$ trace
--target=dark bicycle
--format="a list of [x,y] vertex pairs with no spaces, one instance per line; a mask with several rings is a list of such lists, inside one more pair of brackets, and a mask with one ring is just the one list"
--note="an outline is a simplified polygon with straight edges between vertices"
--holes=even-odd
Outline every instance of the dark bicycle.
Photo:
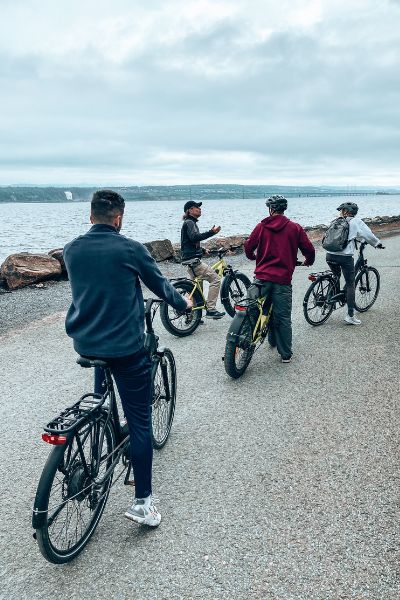
[[[314,326],[321,325],[326,322],[332,313],[338,307],[343,307],[346,303],[346,294],[345,289],[340,290],[340,276],[335,275],[330,269],[325,271],[316,273],[311,273],[307,278],[312,282],[305,295],[303,303],[303,310],[306,321]],[[364,250],[367,245],[367,242],[361,242],[359,249],[359,255],[355,265],[355,309],[359,312],[366,312],[374,303],[379,293],[380,287],[380,275],[376,268],[367,265],[367,260],[364,256]]]
[[[131,472],[129,431],[126,422],[120,419],[111,371],[108,362],[79,357],[76,363],[85,368],[100,367],[104,370],[105,390],[103,394],[89,393],[82,396],[79,401],[66,409],[46,426],[42,435],[44,441],[54,446],[44,467],[37,489],[33,510],[32,525],[35,530],[34,536],[44,557],[51,563],[65,563],[76,557],[83,549],[96,529],[105,507],[111,487],[125,473],[124,484],[135,485],[130,479]],[[162,448],[168,439],[174,415],[176,396],[176,371],[174,357],[169,349],[160,347],[152,323],[158,305],[161,301],[151,299],[146,301],[146,334],[145,345],[151,355],[153,388],[152,407],[152,439],[155,448]],[[114,476],[120,462],[118,473]]]

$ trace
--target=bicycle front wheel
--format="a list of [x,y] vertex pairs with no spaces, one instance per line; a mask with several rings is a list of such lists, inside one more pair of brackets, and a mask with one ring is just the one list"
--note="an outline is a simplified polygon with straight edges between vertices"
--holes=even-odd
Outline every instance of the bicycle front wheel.
[[244,318],[236,334],[230,335],[228,332],[228,338],[226,343],[224,359],[224,364],[226,372],[232,378],[236,379],[242,376],[246,370],[251,360],[254,353],[253,336],[253,328],[252,321],[248,313]]
[[83,549],[96,529],[105,507],[112,482],[113,472],[106,474],[113,460],[113,451],[115,447],[115,436],[112,424],[102,415],[99,420],[84,423],[69,439],[65,445],[55,447],[47,460],[39,482],[34,505],[33,525],[36,530],[36,538],[41,552],[45,559],[53,563],[66,563],[75,558]]
[[[196,330],[200,323],[203,309],[199,308],[205,303],[199,293],[195,293],[192,298],[193,300],[193,310],[189,312],[181,313],[176,310],[165,302],[161,303],[160,312],[161,321],[168,332],[178,337],[184,337],[190,335]],[[184,296],[192,293],[194,285],[189,281],[178,281],[173,283],[174,287],[180,294]]]
[[373,267],[365,267],[357,276],[355,282],[355,309],[359,312],[366,312],[374,303],[379,293],[380,287],[380,276],[378,271]]
[[152,437],[153,447],[160,450],[166,443],[170,433],[174,416],[176,400],[177,381],[176,378],[176,367],[174,357],[172,353],[169,349],[165,349],[161,358],[157,357],[153,366],[152,380],[153,384],[152,413]]
[[247,289],[251,283],[247,276],[240,272],[235,272],[235,278],[231,275],[227,275],[223,280],[221,288],[221,301],[227,313],[233,318],[235,314],[235,306],[237,302],[246,298],[247,294]]
[[333,310],[334,306],[333,304],[328,303],[328,298],[334,295],[334,286],[332,280],[328,275],[324,277],[320,277],[310,285],[305,295],[303,303],[303,310],[306,321],[313,326],[321,325],[327,321]]

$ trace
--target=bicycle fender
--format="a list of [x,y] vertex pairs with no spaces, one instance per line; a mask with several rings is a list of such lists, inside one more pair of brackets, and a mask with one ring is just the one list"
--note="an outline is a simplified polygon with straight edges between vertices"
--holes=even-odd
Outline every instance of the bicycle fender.
[[227,340],[233,340],[235,335],[237,337],[240,327],[243,321],[247,314],[246,310],[240,312],[236,312],[234,317],[232,321],[226,337]]
[[64,444],[53,449],[49,455],[44,467],[38,486],[34,502],[32,513],[32,528],[37,529],[43,526],[45,522],[47,514],[45,509],[47,492],[47,486],[42,485],[42,479],[47,478],[47,471],[55,460],[55,455],[59,455],[60,459],[64,451]]
[[[230,282],[234,280],[233,279],[230,275],[225,275],[222,281],[221,288],[221,300],[222,302],[229,299],[229,294],[228,290]],[[236,275],[240,274],[241,276],[242,277],[246,279],[248,284],[247,287],[251,284],[251,282],[244,273],[240,272],[239,270],[235,270],[234,273]]]

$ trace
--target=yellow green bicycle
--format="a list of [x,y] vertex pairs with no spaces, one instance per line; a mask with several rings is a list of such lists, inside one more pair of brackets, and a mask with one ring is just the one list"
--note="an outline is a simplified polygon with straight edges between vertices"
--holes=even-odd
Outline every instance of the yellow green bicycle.
[[267,295],[256,299],[245,299],[237,303],[235,307],[236,313],[229,330],[227,336],[225,352],[223,359],[226,372],[231,377],[236,379],[243,375],[249,364],[255,351],[264,341],[267,337],[273,322],[272,316],[273,308],[272,302]]
[[[178,337],[184,337],[192,334],[200,324],[203,310],[207,311],[207,303],[203,289],[203,280],[195,275],[193,270],[193,279],[185,278],[179,278],[171,279],[172,284],[180,294],[189,296],[193,301],[193,306],[192,310],[181,313],[177,311],[172,307],[163,302],[160,308],[160,314],[161,320],[164,326],[169,332]],[[236,270],[224,260],[224,255],[228,250],[221,248],[218,251],[218,260],[211,268],[222,278],[222,282],[220,291],[221,301],[227,313],[233,317],[235,314],[235,305],[246,297],[247,289],[251,283],[248,277],[244,274]],[[198,263],[199,259],[192,259],[181,263],[192,269]]]

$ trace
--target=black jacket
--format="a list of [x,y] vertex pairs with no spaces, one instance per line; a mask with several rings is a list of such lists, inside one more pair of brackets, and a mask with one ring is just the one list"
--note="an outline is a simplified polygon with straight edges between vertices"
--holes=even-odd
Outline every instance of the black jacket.
[[144,341],[144,304],[139,278],[155,294],[178,310],[185,311],[186,302],[161,272],[145,246],[118,233],[114,227],[104,224],[96,224],[85,234],[68,243],[64,249],[64,258],[71,286],[72,302],[66,317],[66,332],[73,339],[75,350],[80,354],[96,357],[119,357],[131,355],[142,348]]
[[181,256],[182,260],[188,260],[192,258],[201,258],[203,254],[202,249],[200,245],[200,241],[207,239],[213,236],[214,232],[210,230],[203,233],[200,233],[197,223],[197,219],[191,216],[187,216],[184,220],[181,231]]

